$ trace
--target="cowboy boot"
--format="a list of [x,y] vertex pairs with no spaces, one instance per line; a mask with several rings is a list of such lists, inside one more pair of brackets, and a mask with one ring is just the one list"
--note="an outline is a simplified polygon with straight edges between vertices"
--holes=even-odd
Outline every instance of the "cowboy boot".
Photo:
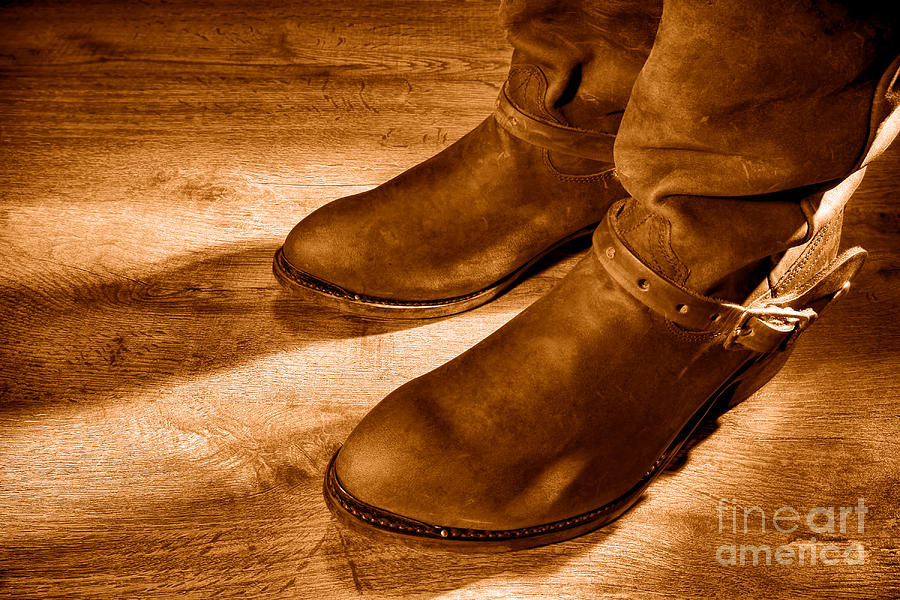
[[[612,202],[626,196],[612,167],[612,144],[634,80],[648,53],[658,21],[659,1],[615,0],[601,11],[575,2],[544,1],[503,8],[504,21],[515,53],[494,113],[467,135],[432,158],[372,190],[333,201],[310,214],[293,229],[274,259],[274,273],[286,287],[316,302],[369,318],[425,318],[449,315],[482,305],[514,284],[532,264],[568,240],[590,234]],[[596,36],[597,29],[610,32],[607,37]]]
[[[835,134],[820,125],[793,139],[807,146],[812,160],[790,144],[780,147],[785,130],[751,130],[735,140],[728,131],[709,136],[680,162],[674,183],[651,161],[629,167],[627,184],[643,195],[615,203],[594,235],[592,252],[547,295],[466,353],[391,393],[364,418],[332,460],[324,481],[328,505],[343,522],[371,534],[460,550],[508,550],[564,540],[602,526],[626,511],[671,461],[704,417],[717,406],[732,406],[750,396],[780,369],[800,334],[816,320],[828,304],[847,290],[866,255],[861,248],[838,252],[842,208],[862,178],[866,165],[896,137],[900,115],[895,109],[897,62],[886,66],[885,53],[897,51],[894,43],[860,42],[868,23],[834,26],[825,12],[794,9],[786,20],[779,2],[770,2],[779,19],[757,19],[737,0],[714,3],[675,0],[667,4],[656,45],[636,87],[642,112],[625,116],[621,143],[630,139],[631,127],[647,127],[639,118],[667,105],[678,120],[690,112],[669,92],[729,79],[714,99],[723,102],[715,112],[696,103],[701,116],[735,122],[784,111],[799,120],[815,90],[825,89],[844,108],[835,127],[851,123],[833,156],[818,145]],[[745,68],[724,73],[700,69],[672,91],[643,82],[644,74],[665,72],[666,61],[685,59],[683,44],[731,49],[732,35]],[[793,67],[823,53],[823,45],[848,57],[852,46],[861,52],[831,70],[798,82]],[[758,97],[757,83],[782,79],[795,81],[794,93]],[[768,169],[752,170],[756,160],[776,162],[791,188],[759,190],[773,183]],[[708,169],[706,152],[733,168],[729,173]],[[628,152],[647,157],[651,148],[629,140]],[[725,199],[719,190],[751,190],[750,194]],[[804,29],[820,33],[790,47]],[[704,24],[742,24],[720,31]],[[794,58],[778,62],[762,60],[773,55]],[[770,154],[754,154],[757,145],[769,148]],[[707,245],[717,249],[714,255],[701,254]],[[664,190],[668,195],[653,196],[645,190]],[[679,123],[661,129],[676,132]],[[868,97],[861,109],[855,99]]]

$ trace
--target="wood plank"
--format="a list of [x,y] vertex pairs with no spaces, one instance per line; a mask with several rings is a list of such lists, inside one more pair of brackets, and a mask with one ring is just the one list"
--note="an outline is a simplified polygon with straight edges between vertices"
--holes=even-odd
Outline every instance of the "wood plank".
[[[888,598],[900,595],[898,352],[900,348],[900,210],[897,203],[900,148],[876,162],[847,212],[845,241],[865,245],[872,254],[856,289],[804,336],[784,370],[753,398],[706,426],[693,449],[627,515],[603,531],[558,545],[501,556],[459,556],[375,543],[338,527],[325,508],[319,488],[327,460],[359,419],[391,389],[464,351],[546,292],[579,259],[579,247],[557,255],[507,295],[473,312],[421,325],[369,323],[315,308],[284,296],[270,274],[271,256],[294,223],[332,198],[366,189],[440,150],[488,115],[509,57],[491,2],[356,1],[339,5],[317,1],[283,7],[244,2],[103,3],[55,2],[6,4],[0,10],[0,465],[0,597],[393,597],[506,598],[681,597]],[[859,542],[866,548],[865,565],[721,566],[715,552],[723,543],[801,546],[811,534],[718,531],[717,501],[724,497],[771,512],[780,507],[851,506],[862,496],[870,507],[864,532],[818,536],[818,546]]]

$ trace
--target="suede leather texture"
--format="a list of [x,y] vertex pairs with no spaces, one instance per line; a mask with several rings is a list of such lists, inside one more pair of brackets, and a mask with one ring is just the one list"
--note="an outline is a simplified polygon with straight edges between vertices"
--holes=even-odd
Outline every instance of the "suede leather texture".
[[746,291],[746,277],[753,269],[770,267],[767,260],[804,241],[814,230],[802,203],[812,203],[854,169],[866,146],[875,89],[890,62],[900,53],[900,20],[896,3],[776,0],[748,3],[741,0],[666,0],[655,44],[636,81],[615,143],[614,158],[625,188],[635,199],[631,221],[638,223],[627,241],[645,260],[663,270],[667,276],[699,292],[739,300]]
[[375,407],[352,432],[337,457],[336,470],[343,487],[359,500],[404,516],[443,526],[489,529],[514,529],[568,518],[596,508],[621,496],[641,478],[692,414],[750,354],[722,349],[721,339],[684,332],[651,311],[614,283],[591,256],[581,261],[555,289],[495,333],[454,360],[396,390]]
[[[311,214],[295,227],[284,244],[284,257],[295,269],[352,293],[397,301],[443,300],[475,293],[498,282],[573,233],[599,222],[609,206],[625,195],[607,155],[584,158],[558,151],[550,152],[508,134],[490,116],[476,129],[438,155],[371,191],[336,200]],[[635,78],[648,55],[659,20],[660,3],[641,0],[615,0],[598,5],[589,2],[534,0],[526,2],[503,2],[500,13],[514,51],[505,90],[516,107],[534,119],[572,129],[616,134]],[[570,143],[574,149],[578,143],[577,130]]]
[[541,106],[532,106],[533,114],[553,120],[561,124],[597,131],[615,132],[631,93],[632,86],[650,51],[657,29],[662,8],[662,0],[606,0],[599,2],[592,0],[501,0],[500,20],[514,49],[510,78],[511,84],[518,66],[536,66],[547,78],[546,92],[542,96]]
[[[336,458],[337,475],[345,490],[361,501],[424,522],[459,528],[516,529],[573,517],[617,499],[640,480],[695,411],[752,356],[746,349],[724,349],[721,335],[690,332],[673,325],[614,283],[593,257],[587,257],[547,295],[489,337],[454,360],[396,390],[375,407],[352,432]],[[737,296],[758,285],[766,289],[769,261],[809,237],[810,220],[801,203],[851,173],[865,147],[874,92],[885,68],[897,53],[894,22],[886,26],[866,11],[835,2],[666,0],[656,44],[639,77],[617,138],[615,161],[633,198],[614,224],[631,249],[663,276],[703,294],[714,288]],[[839,225],[816,232],[829,261],[838,246]],[[754,374],[759,386],[782,364],[775,361],[773,369]]]
[[869,3],[820,0],[761,0],[750,4],[742,0],[667,0],[654,46],[634,85],[615,147],[615,160],[629,194],[649,203],[671,196],[746,197],[793,189],[845,177],[857,162],[865,145],[875,85],[890,62],[900,53],[898,8],[889,6],[854,19],[850,6]]
[[506,133],[491,116],[478,127],[443,152],[373,190],[336,200],[313,212],[293,229],[283,246],[286,259],[299,270],[355,293],[398,300],[431,300],[455,297],[481,290],[504,277],[567,236],[600,221],[608,206],[625,195],[609,163],[553,155]]

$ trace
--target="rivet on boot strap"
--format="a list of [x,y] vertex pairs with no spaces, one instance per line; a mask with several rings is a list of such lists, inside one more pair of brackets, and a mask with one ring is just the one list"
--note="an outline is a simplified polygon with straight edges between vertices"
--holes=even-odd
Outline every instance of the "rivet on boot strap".
[[612,229],[613,211],[609,212],[606,220],[608,224],[599,226],[594,235],[594,255],[615,281],[642,303],[682,327],[696,331],[723,331],[727,323],[737,321],[742,311],[720,301],[694,294],[669,281],[646,265],[628,248]]
[[[734,347],[764,353],[784,349],[818,317],[818,310],[846,292],[850,285],[849,280],[861,266],[860,251],[850,251],[837,259],[823,272],[823,277],[809,282],[802,292],[790,297],[777,298],[763,297],[747,306],[722,301],[697,294],[674,283],[657,273],[642,261],[617,234],[614,225],[619,202],[610,208],[605,224],[598,227],[594,235],[593,256],[614,281],[638,301],[675,324],[690,331],[721,335],[726,348]],[[837,277],[846,279],[842,282]]]

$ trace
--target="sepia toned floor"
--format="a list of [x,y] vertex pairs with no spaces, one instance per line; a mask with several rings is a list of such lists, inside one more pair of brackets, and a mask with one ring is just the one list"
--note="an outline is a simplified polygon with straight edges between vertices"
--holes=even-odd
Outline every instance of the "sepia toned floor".
[[[872,255],[854,291],[804,336],[783,371],[753,398],[707,425],[686,458],[655,483],[635,509],[604,530],[563,544],[505,555],[456,555],[374,543],[336,525],[319,492],[327,460],[359,419],[390,390],[455,356],[493,331],[548,290],[573,264],[584,247],[572,247],[540,265],[532,277],[493,303],[464,315],[422,323],[376,324],[325,311],[283,295],[271,274],[271,257],[293,224],[330,199],[372,187],[447,146],[490,113],[510,55],[491,0],[464,2],[356,0],[336,3],[319,1],[298,3],[226,2],[21,2],[0,7],[0,597],[285,598],[762,598],[892,598],[900,590],[900,146],[876,162],[847,212],[845,242],[866,246]],[[773,515],[776,509],[854,506],[861,497],[869,508],[862,532],[852,518],[846,533],[777,532],[754,516],[746,533],[717,511],[720,498]],[[865,547],[864,564],[720,565],[716,551],[728,545]]]

